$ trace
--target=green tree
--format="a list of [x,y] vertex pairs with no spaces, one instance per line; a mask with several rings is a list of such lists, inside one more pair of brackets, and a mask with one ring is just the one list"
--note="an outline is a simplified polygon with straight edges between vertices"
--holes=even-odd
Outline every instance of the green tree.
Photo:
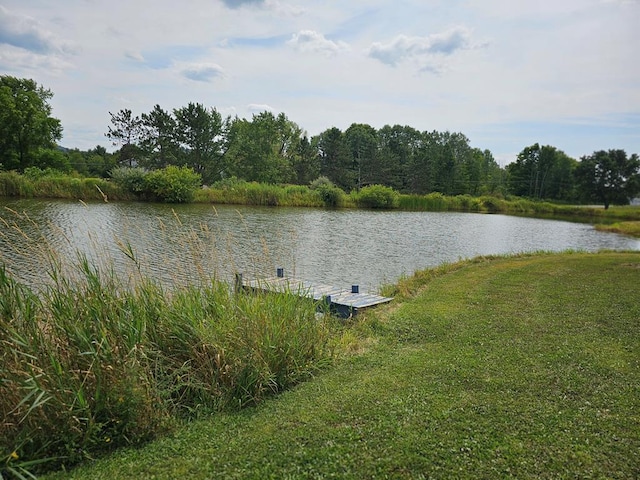
[[96,145],[93,149],[88,150],[86,153],[86,158],[88,173],[91,176],[105,178],[109,178],[109,173],[117,164],[117,160],[115,156],[107,152],[106,148],[100,145]]
[[281,112],[278,116],[266,111],[252,116],[252,120],[235,118],[231,124],[229,131],[229,144],[227,153],[232,174],[248,181],[255,181],[269,183],[289,183],[294,181],[298,175],[295,167],[300,161],[300,143],[304,133],[298,125],[288,119],[285,114]]
[[422,137],[420,132],[412,127],[396,125],[392,126],[387,125],[377,131],[378,141],[378,154],[382,159],[381,163],[384,165],[382,175],[378,182],[386,185],[403,192],[409,192],[412,181],[413,175],[410,165],[414,164],[416,155],[422,143]]
[[319,176],[320,169],[319,160],[317,153],[317,147],[314,142],[309,140],[308,136],[304,135],[299,142],[297,154],[292,157],[292,165],[295,175],[295,183],[299,185],[306,185],[310,183]]
[[503,191],[506,172],[495,160],[491,151],[487,149],[483,150],[474,147],[473,151],[474,161],[474,172],[471,176],[471,189],[468,193],[472,195],[487,194],[495,194]]
[[118,163],[121,165],[133,166],[139,162],[141,155],[140,144],[143,133],[143,126],[142,121],[138,115],[134,117],[132,111],[128,109],[123,109],[115,114],[109,112],[111,119],[112,126],[108,126],[108,132],[106,135],[112,142],[113,146],[120,146],[118,157]]
[[577,163],[563,152],[551,146],[541,146],[537,143],[523,149],[518,155],[516,162],[507,165],[508,181],[508,186],[510,193],[531,198],[541,199],[570,200],[574,198],[573,177],[573,171]]
[[141,139],[141,148],[144,153],[144,160],[141,162],[142,166],[149,168],[162,168],[177,162],[180,155],[180,151],[177,138],[178,136],[176,120],[171,113],[166,111],[156,104],[151,112],[141,115],[142,128]]
[[326,177],[332,182],[343,189],[350,190],[355,186],[356,175],[353,169],[352,157],[349,148],[342,131],[336,127],[333,127],[324,131],[316,138],[314,142],[317,146],[320,163],[320,175]]
[[612,204],[628,204],[631,199],[640,192],[640,160],[637,154],[632,154],[628,159],[626,151],[619,150],[597,151],[588,156],[583,156],[575,172],[578,188],[584,200],[594,200],[602,203],[606,210]]
[[568,201],[573,201],[577,199],[576,192],[574,172],[578,165],[578,162],[564,153],[563,151],[554,149],[554,155],[555,159],[548,176],[544,192],[545,198]]
[[441,160],[436,166],[435,172],[436,176],[436,190],[448,195],[456,195],[468,193],[472,190],[471,182],[472,168],[474,160],[473,151],[469,143],[469,139],[463,134],[458,132],[445,132],[439,134],[440,147],[442,150]]
[[0,78],[0,166],[8,170],[15,169],[21,171],[31,166],[41,166],[38,161],[55,155],[43,154],[42,149],[54,149],[56,141],[62,137],[62,127],[59,120],[51,116],[52,109],[48,101],[54,96],[51,91],[40,86],[35,81],[28,79],[21,79],[3,74]]
[[107,178],[110,176],[110,171],[116,167],[117,163],[115,156],[107,152],[104,147],[97,145],[96,147],[87,151],[82,151],[78,149],[72,149],[66,152],[69,162],[71,168],[81,175],[85,176]]
[[[182,156],[176,162],[180,165],[192,168],[197,174],[201,175],[204,183],[211,183],[221,179],[225,173],[226,167],[224,160],[226,125],[220,113],[214,108],[209,109],[199,103],[190,103],[186,106],[174,110],[175,124],[175,138],[182,151]],[[165,119],[169,125],[169,121]]]
[[461,157],[469,153],[468,140],[461,134],[452,134],[448,132],[431,131],[422,133],[422,141],[411,166],[412,174],[411,190],[415,193],[423,194],[433,192],[439,192],[447,195],[460,193],[465,188],[459,183],[467,184],[466,180],[459,176],[461,172]]
[[378,154],[378,145],[377,132],[374,128],[367,124],[361,124],[353,123],[344,133],[344,139],[350,151],[352,159],[352,168],[356,176],[356,182],[355,186],[358,190],[364,185],[380,182],[381,166],[384,162]]
[[52,169],[63,173],[67,173],[71,172],[72,168],[67,154],[58,148],[39,148],[34,155],[34,165],[41,169]]

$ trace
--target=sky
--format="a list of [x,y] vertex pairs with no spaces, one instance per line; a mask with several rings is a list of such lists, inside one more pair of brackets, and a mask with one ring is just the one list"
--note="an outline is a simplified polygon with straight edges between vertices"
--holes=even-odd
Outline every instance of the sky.
[[284,113],[312,137],[333,126],[345,130],[353,123],[366,123],[377,129],[387,125],[408,125],[419,130],[460,132],[468,136],[471,146],[490,150],[501,166],[513,162],[520,151],[532,144],[551,145],[577,159],[598,150],[623,149],[629,154],[640,152],[640,0],[341,0],[109,0],[0,0],[0,74],[32,79],[53,92],[52,115],[61,120],[63,131],[62,146],[84,150],[100,145],[113,149],[105,135],[110,124],[110,113],[129,108],[136,115],[150,112],[156,104],[169,111],[192,102],[215,108],[222,114],[246,118],[265,110]]

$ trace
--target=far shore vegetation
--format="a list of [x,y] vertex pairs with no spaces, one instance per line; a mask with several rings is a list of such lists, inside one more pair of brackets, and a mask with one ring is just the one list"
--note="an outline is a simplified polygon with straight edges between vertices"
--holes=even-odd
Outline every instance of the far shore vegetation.
[[309,185],[277,185],[246,181],[235,178],[217,182],[209,186],[200,186],[200,177],[188,168],[171,167],[150,172],[140,168],[122,167],[114,169],[110,179],[86,177],[63,173],[54,169],[29,168],[22,174],[15,172],[0,172],[0,197],[39,198],[51,198],[88,201],[137,201],[186,202],[239,205],[332,208],[359,208],[413,211],[440,211],[508,214],[594,223],[598,229],[640,237],[640,206],[613,206],[607,209],[597,205],[572,205],[512,196],[492,195],[472,196],[468,194],[449,196],[436,192],[422,195],[401,193],[383,185],[372,185],[347,193],[325,177],[318,178]]

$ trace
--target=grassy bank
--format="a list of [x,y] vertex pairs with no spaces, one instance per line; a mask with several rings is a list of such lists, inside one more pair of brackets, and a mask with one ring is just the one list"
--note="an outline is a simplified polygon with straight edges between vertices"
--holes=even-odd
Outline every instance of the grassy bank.
[[[481,213],[492,213],[572,220],[608,224],[621,221],[640,221],[640,206],[613,206],[606,210],[602,207],[592,206],[563,205],[514,197],[508,199],[491,196],[472,197],[468,195],[446,196],[436,192],[424,195],[395,194],[395,199],[393,203],[384,198],[377,202],[365,201],[362,192],[352,192],[348,194],[336,188],[336,198],[332,198],[333,204],[327,205],[318,191],[305,186],[280,186],[254,183],[240,182],[233,185],[209,187],[196,192],[195,201],[202,203],[238,204],[269,206],[292,206],[313,207],[336,206],[344,208],[374,208],[395,209],[403,211],[447,211]],[[364,196],[368,193],[365,189]]]
[[602,478],[636,478],[640,473],[640,311],[636,291],[640,278],[639,253],[574,253],[479,259],[423,272],[399,283],[395,292],[400,300],[361,319],[358,328],[369,335],[368,347],[313,379],[258,406],[238,412],[221,413],[178,429],[173,435],[138,449],[125,449],[92,464],[50,478],[100,479],[137,478]]
[[618,222],[611,224],[607,225],[599,224],[595,226],[597,230],[623,234],[632,236],[640,238],[640,221],[631,221],[629,222]]

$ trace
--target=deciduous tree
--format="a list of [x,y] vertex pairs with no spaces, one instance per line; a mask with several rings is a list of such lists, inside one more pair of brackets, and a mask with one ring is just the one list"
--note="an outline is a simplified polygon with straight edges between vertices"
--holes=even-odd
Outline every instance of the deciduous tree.
[[55,153],[42,152],[43,149],[51,149],[55,147],[55,142],[62,137],[62,127],[59,120],[51,116],[52,110],[49,101],[53,96],[52,92],[29,79],[22,79],[2,74],[0,78],[0,166],[8,170],[15,169],[21,171],[31,166],[46,168],[48,165],[41,163],[52,157],[56,157]]
[[612,204],[628,204],[631,198],[640,193],[640,160],[637,154],[632,154],[628,159],[626,151],[619,150],[597,151],[591,155],[582,157],[575,173],[578,187],[584,199],[597,201],[603,203],[605,210]]
[[541,146],[537,143],[523,149],[518,155],[516,162],[507,165],[509,191],[516,195],[539,199],[570,200],[574,199],[574,192],[572,187],[573,179],[573,171],[577,163],[563,152],[549,145]]
[[298,125],[288,119],[283,112],[277,116],[270,112],[266,111],[253,115],[251,120],[237,118],[233,120],[229,132],[229,146],[228,153],[230,168],[234,175],[249,181],[256,181],[270,183],[289,183],[295,180],[297,173],[294,167],[299,161],[300,149],[300,143],[304,133]]

